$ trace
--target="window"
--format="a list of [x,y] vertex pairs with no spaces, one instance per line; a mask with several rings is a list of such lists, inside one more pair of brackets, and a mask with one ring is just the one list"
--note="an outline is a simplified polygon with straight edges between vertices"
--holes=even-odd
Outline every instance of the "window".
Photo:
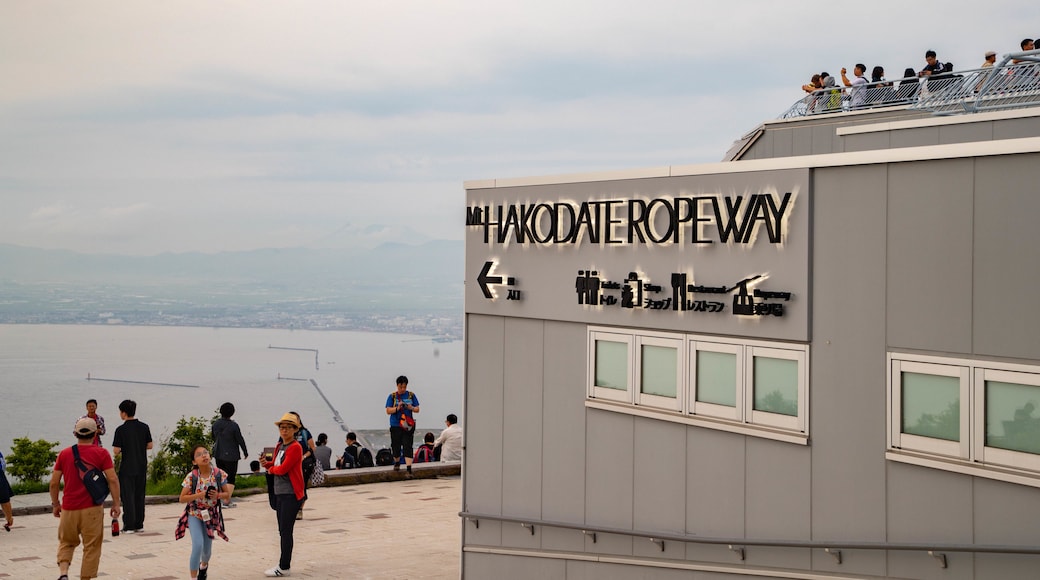
[[596,332],[590,334],[589,376],[591,377],[591,396],[618,401],[631,401],[630,389],[631,379],[629,371],[632,346],[632,336],[614,333]]
[[[616,411],[636,413],[708,427],[802,443],[807,442],[808,346],[670,333],[613,329],[589,328],[589,405]],[[603,359],[610,356],[609,365]],[[625,408],[612,403],[624,403]]]
[[636,336],[637,347],[636,372],[639,388],[637,399],[639,404],[678,411],[682,411],[684,398],[680,387],[682,380],[682,360],[680,356],[683,342],[681,338],[667,338],[651,336]]
[[[1040,476],[1040,418],[1037,409],[1040,404],[1040,368],[1001,363],[890,353],[889,418],[889,458],[993,478],[1024,482],[1009,475],[1018,472],[1034,472]],[[933,458],[937,461],[918,461],[914,458]],[[1040,486],[1040,479],[1030,484]]]

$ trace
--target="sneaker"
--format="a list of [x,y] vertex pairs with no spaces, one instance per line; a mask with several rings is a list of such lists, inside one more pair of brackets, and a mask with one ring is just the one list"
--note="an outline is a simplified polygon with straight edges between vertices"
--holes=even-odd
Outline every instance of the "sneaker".
[[207,580],[208,572],[208,566],[205,568],[200,568],[198,572],[197,579],[198,580]]
[[265,571],[265,577],[286,577],[290,575],[290,570],[282,570],[277,566]]
[[233,502],[222,503],[222,507],[228,509],[237,507],[237,503]]
[[124,534],[132,534],[136,533],[136,530],[134,530],[126,529],[121,532]]
[[302,520],[303,518],[303,511],[301,508],[296,515],[296,520]]
[[400,465],[399,463],[395,463],[393,467],[394,472],[395,471],[399,471],[400,469]]

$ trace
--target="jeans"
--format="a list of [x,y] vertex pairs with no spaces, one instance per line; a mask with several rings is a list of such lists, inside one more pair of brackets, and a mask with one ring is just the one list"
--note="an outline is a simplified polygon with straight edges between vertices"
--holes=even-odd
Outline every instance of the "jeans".
[[190,571],[199,571],[201,562],[209,562],[211,557],[212,547],[212,539],[207,534],[205,530],[205,523],[197,517],[193,516],[188,516],[188,526],[191,538],[192,546],[189,564]]
[[301,507],[301,501],[296,499],[294,494],[276,494],[275,499],[281,552],[279,562],[279,568],[283,570],[289,570],[291,566],[291,561],[294,542],[293,533],[297,515]]

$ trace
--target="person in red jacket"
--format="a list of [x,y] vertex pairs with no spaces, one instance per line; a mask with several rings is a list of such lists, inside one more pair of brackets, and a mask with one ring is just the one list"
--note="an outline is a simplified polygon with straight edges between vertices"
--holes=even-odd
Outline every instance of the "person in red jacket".
[[278,565],[264,572],[267,577],[284,577],[290,575],[294,525],[304,497],[304,481],[302,469],[303,448],[295,439],[295,434],[300,428],[299,418],[290,413],[286,413],[275,423],[279,430],[280,440],[271,458],[261,455],[261,464],[273,478],[272,482],[280,539],[280,557]]

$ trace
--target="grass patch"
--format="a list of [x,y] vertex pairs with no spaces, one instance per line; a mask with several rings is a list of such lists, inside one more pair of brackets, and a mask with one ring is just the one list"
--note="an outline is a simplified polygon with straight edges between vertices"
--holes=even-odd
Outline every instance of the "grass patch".
[[49,481],[47,482],[20,482],[11,484],[11,488],[14,495],[18,495],[27,494],[48,492],[49,488]]

